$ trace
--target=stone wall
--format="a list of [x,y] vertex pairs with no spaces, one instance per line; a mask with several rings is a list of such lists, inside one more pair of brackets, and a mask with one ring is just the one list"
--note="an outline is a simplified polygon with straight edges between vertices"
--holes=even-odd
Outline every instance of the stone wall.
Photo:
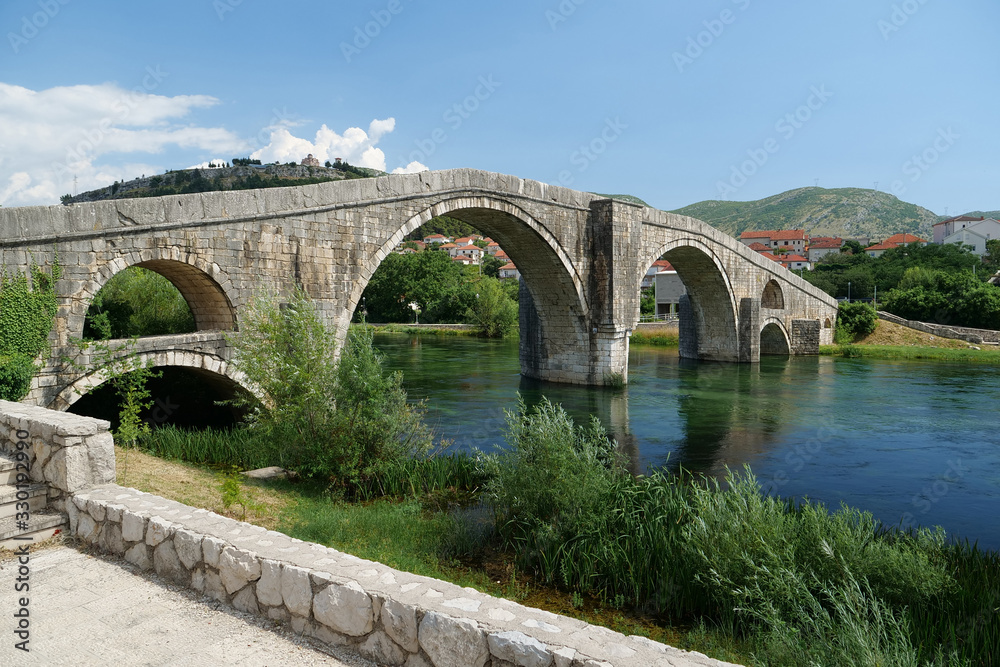
[[180,586],[188,587],[240,610],[290,625],[293,630],[336,646],[346,646],[381,665],[416,667],[481,667],[538,666],[577,667],[723,665],[700,654],[685,652],[638,637],[631,637],[430,578],[410,574],[318,545],[120,486],[106,485],[75,494],[68,507],[72,533],[89,546],[121,556],[141,569],[154,571]]
[[1000,331],[951,326],[908,320],[884,311],[878,311],[879,318],[899,325],[945,338],[960,340],[975,344],[988,343],[1000,344]]
[[[31,481],[48,484],[48,505],[54,509],[65,512],[68,506],[68,498],[73,494],[94,485],[113,482],[115,478],[115,456],[108,422],[0,400],[0,449],[27,464]],[[20,460],[20,452],[26,453],[27,460]]]

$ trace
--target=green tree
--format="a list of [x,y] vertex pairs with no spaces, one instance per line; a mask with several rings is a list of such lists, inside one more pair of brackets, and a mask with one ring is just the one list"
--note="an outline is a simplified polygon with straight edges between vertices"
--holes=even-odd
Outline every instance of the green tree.
[[409,304],[416,301],[422,311],[422,322],[462,322],[466,311],[470,308],[475,297],[469,285],[469,278],[463,266],[453,261],[445,252],[422,252],[409,255],[391,254],[385,258],[372,277],[364,292],[364,296],[370,319],[375,322],[411,322],[413,317]]
[[482,275],[494,278],[499,278],[499,269],[507,263],[503,260],[498,258],[493,255],[485,254],[481,262]]
[[287,303],[279,305],[275,298],[256,298],[246,315],[241,332],[227,336],[234,350],[233,362],[262,396],[262,403],[257,404],[249,397],[238,398],[236,404],[252,408],[248,418],[261,439],[271,445],[277,463],[351,493],[403,459],[427,453],[431,445],[430,433],[423,423],[423,407],[408,403],[400,374],[386,372],[382,356],[374,349],[368,327],[353,328],[338,364],[334,360],[335,335],[324,325],[313,303],[299,290]]
[[138,267],[129,267],[112,277],[99,291],[88,309],[84,327],[84,338],[90,340],[129,338],[135,336],[147,336],[186,333],[195,331],[194,317],[185,299],[173,284],[160,274]]
[[474,304],[467,313],[467,319],[476,325],[481,336],[492,338],[504,337],[516,329],[518,325],[518,304],[508,296],[498,279],[490,277],[484,277],[475,285],[476,297]]
[[656,309],[655,294],[655,290],[651,288],[647,288],[640,291],[640,315],[654,315]]

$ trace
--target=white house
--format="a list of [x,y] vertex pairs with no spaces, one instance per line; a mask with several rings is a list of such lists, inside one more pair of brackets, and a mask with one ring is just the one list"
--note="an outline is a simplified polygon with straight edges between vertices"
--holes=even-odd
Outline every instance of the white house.
[[942,240],[943,244],[957,243],[974,246],[972,253],[981,256],[986,255],[986,241],[1000,239],[1000,221],[993,219],[983,219],[964,228],[959,229]]
[[945,239],[956,232],[974,225],[985,220],[984,217],[958,216],[937,223],[933,225],[933,242],[937,244],[946,243]]
[[686,294],[686,288],[674,269],[658,272],[654,277],[656,312],[657,316],[677,313],[680,297]]
[[515,265],[511,261],[505,265],[499,268],[498,273],[500,279],[519,278],[520,274]]

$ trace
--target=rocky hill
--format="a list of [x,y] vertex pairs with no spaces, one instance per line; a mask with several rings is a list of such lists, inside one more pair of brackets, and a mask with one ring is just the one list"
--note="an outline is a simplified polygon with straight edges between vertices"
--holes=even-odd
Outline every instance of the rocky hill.
[[771,229],[804,229],[809,235],[826,236],[884,238],[896,233],[907,232],[931,239],[933,224],[942,218],[927,209],[902,201],[890,194],[869,189],[851,188],[827,189],[816,187],[807,187],[789,191],[760,200],[743,202],[709,200],[690,205],[673,212],[700,219],[727,233],[737,237],[744,231]]
[[344,163],[338,163],[332,168],[285,164],[249,165],[240,165],[228,167],[169,171],[161,175],[137,178],[130,181],[117,182],[110,186],[62,198],[62,203],[67,205],[75,203],[112,199],[147,197],[225,190],[237,190],[304,185],[329,181],[377,176],[383,174],[377,170],[357,167]]

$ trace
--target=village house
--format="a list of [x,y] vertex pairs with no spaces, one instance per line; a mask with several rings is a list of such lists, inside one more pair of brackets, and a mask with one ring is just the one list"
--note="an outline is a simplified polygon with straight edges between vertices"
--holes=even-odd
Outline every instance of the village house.
[[450,248],[449,253],[453,258],[466,257],[470,259],[475,263],[479,263],[483,254],[483,250],[475,245],[467,245],[460,247]]
[[981,256],[985,255],[987,250],[986,243],[990,240],[1000,239],[1000,221],[993,219],[983,219],[966,227],[957,230],[943,239],[944,244],[958,243],[964,245],[972,246],[972,253]]
[[749,231],[743,232],[740,237],[740,241],[749,246],[756,242],[767,246],[772,250],[787,248],[790,252],[805,252],[808,239],[804,230],[771,230]]
[[516,267],[512,262],[509,262],[498,269],[498,275],[500,279],[520,278],[520,274]]
[[944,244],[946,238],[961,230],[972,226],[985,220],[983,216],[978,217],[966,216],[957,216],[937,223],[933,225],[933,242],[936,244]]
[[667,267],[656,273],[654,277],[655,303],[655,316],[661,317],[678,313],[680,298],[686,294],[686,288],[674,268],[667,263]]
[[643,278],[640,285],[640,289],[646,289],[654,286],[655,276],[660,272],[673,270],[669,262],[665,260],[656,260],[649,268]]
[[927,245],[928,241],[912,234],[904,233],[892,235],[880,243],[875,244],[864,249],[865,253],[874,258],[880,257],[885,251],[905,245],[913,243],[918,243],[923,246]]
[[451,243],[452,239],[443,235],[439,234],[435,234],[424,237],[423,242],[428,245],[433,244],[440,244]]
[[837,237],[814,237],[810,239],[807,251],[807,255],[808,261],[813,263],[828,255],[835,254],[839,254],[844,244],[844,239]]

